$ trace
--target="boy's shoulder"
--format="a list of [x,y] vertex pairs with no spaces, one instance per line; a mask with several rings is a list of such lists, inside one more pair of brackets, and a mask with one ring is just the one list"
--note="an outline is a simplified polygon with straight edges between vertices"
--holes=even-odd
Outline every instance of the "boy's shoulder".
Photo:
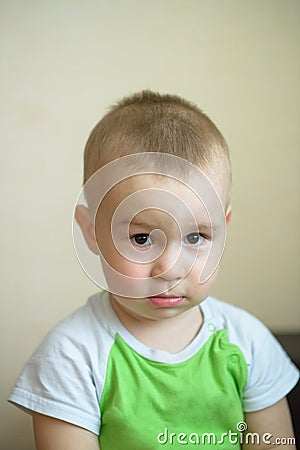
[[205,323],[215,322],[216,329],[225,328],[229,331],[237,330],[240,334],[249,336],[259,332],[266,335],[268,332],[268,328],[256,317],[247,311],[239,307],[222,300],[212,297],[207,297],[201,304],[200,306],[203,312]]
[[277,341],[264,323],[256,317],[247,311],[239,307],[213,297],[208,297],[200,306],[203,312],[204,318],[204,322],[203,326],[207,328],[207,331],[214,332],[221,330],[226,330],[229,342],[239,347],[242,351],[249,366],[252,366],[261,349],[277,346]]
[[89,297],[85,304],[78,308],[55,325],[42,341],[38,348],[38,352],[43,352],[52,353],[65,348],[68,352],[81,354],[95,352],[99,347],[104,348],[114,339],[114,324],[115,318],[110,306],[109,298],[105,292],[101,291]]

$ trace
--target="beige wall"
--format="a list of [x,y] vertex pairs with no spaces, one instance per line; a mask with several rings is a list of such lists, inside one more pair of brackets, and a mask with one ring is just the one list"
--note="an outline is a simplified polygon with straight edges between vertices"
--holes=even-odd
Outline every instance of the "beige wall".
[[3,351],[1,366],[1,448],[8,450],[28,450],[33,448],[29,418],[4,402],[24,362],[44,335],[58,320],[83,303],[88,295],[98,289],[87,278],[77,262],[72,245],[71,228],[72,209],[80,188],[82,151],[88,132],[110,104],[119,97],[143,88],[173,92],[194,101],[207,112],[223,131],[231,147],[234,176],[233,204],[234,212],[216,295],[255,313],[274,330],[287,331],[299,330],[299,158],[300,66],[299,55],[300,33],[300,3],[296,0],[170,0],[56,1],[1,1],[0,43],[2,64],[1,73],[1,227],[1,344]]

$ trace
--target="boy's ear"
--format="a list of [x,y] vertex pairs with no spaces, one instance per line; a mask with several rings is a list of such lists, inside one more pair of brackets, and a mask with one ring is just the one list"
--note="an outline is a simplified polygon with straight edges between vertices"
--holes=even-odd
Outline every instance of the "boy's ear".
[[93,223],[91,223],[90,210],[86,206],[82,205],[77,205],[75,209],[75,213],[74,215],[77,222],[82,231],[83,235],[88,246],[91,251],[96,254],[99,254],[99,251],[95,236],[95,227]]
[[232,211],[232,206],[229,204],[226,210],[225,217],[226,225],[228,225],[231,219]]

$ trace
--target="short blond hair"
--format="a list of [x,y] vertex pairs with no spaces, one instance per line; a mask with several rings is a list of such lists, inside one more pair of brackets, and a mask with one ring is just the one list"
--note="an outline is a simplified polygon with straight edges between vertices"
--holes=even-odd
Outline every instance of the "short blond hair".
[[230,158],[227,144],[223,136],[211,119],[192,103],[176,95],[162,94],[145,90],[124,98],[110,108],[109,112],[101,119],[91,132],[86,144],[84,154],[84,184],[102,166],[113,160],[129,154],[148,152],[158,152],[170,154],[183,158],[206,171],[216,173],[221,180],[227,183],[229,191],[231,180]]

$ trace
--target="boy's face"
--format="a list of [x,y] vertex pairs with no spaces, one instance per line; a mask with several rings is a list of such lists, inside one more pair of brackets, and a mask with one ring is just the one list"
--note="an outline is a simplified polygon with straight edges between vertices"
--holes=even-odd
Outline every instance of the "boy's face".
[[[102,264],[113,299],[124,312],[136,317],[158,320],[176,316],[196,306],[209,295],[216,279],[217,268],[207,281],[200,284],[199,278],[209,254],[213,233],[218,233],[217,229],[220,224],[211,224],[217,228],[212,233],[208,213],[201,201],[193,191],[177,180],[157,175],[143,175],[133,176],[113,187],[104,198],[98,210],[95,223],[97,243],[101,253]],[[216,186],[223,204],[225,204],[227,188],[220,186]],[[118,274],[124,275],[124,281],[114,277],[111,270],[104,269],[109,266]],[[229,219],[229,208],[226,214],[226,223]],[[114,289],[118,282],[118,290]]]

